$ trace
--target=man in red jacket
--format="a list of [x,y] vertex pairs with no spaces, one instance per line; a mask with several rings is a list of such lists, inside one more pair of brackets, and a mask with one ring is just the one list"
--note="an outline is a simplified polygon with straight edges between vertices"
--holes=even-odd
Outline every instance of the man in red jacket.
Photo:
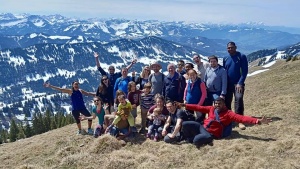
[[[263,117],[260,119],[254,118],[249,116],[245,116],[237,114],[232,111],[227,109],[225,105],[225,100],[219,96],[214,102],[214,106],[201,106],[194,104],[190,104],[176,103],[180,106],[184,106],[187,110],[191,110],[204,113],[208,113],[208,118],[204,120],[204,124],[202,125],[195,121],[186,121],[182,123],[182,129],[183,135],[187,141],[196,145],[196,146],[200,146],[204,144],[210,144],[214,138],[222,138],[223,130],[228,125],[233,122],[243,123],[258,124],[268,124],[271,120],[271,119]],[[215,113],[218,113],[217,118]]]

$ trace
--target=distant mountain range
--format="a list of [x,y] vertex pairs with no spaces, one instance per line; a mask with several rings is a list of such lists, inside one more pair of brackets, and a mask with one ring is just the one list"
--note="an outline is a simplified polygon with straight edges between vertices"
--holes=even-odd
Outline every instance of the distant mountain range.
[[202,24],[179,22],[135,21],[120,19],[97,19],[81,20],[64,17],[60,15],[41,16],[25,14],[17,15],[7,13],[0,15],[0,64],[1,68],[0,77],[0,128],[9,126],[8,120],[13,117],[24,115],[29,116],[36,111],[44,110],[43,104],[50,105],[57,111],[68,105],[68,97],[51,90],[43,88],[42,84],[46,81],[50,81],[54,86],[69,87],[72,81],[79,80],[82,88],[88,91],[95,91],[99,83],[99,73],[96,68],[93,52],[99,52],[101,65],[106,70],[111,65],[115,65],[117,69],[129,64],[133,58],[138,58],[138,63],[131,69],[140,72],[143,66],[148,65],[156,61],[162,64],[164,72],[168,63],[182,59],[188,62],[192,62],[192,53],[199,53],[204,60],[210,55],[227,56],[226,45],[229,41],[235,41],[240,51],[247,54],[249,62],[260,59],[260,64],[265,64],[277,59],[284,59],[288,55],[297,55],[299,51],[300,36],[285,32],[273,30],[268,30],[260,25],[251,24],[241,25],[228,25]]

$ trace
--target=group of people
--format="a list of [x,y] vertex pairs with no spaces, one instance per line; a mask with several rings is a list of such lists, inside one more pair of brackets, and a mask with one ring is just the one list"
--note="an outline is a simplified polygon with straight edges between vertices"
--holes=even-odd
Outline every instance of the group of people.
[[[44,86],[67,93],[71,96],[72,106],[72,113],[76,121],[78,128],[78,134],[82,133],[80,120],[88,120],[88,133],[92,134],[96,137],[104,133],[109,133],[119,138],[127,137],[137,132],[136,123],[138,108],[140,109],[141,125],[139,133],[144,134],[148,138],[157,141],[161,139],[168,143],[179,142],[185,140],[198,146],[211,143],[213,139],[223,138],[229,135],[232,128],[233,122],[237,122],[239,128],[243,130],[246,128],[244,123],[258,124],[266,123],[268,124],[271,120],[265,117],[258,119],[244,115],[244,104],[243,99],[245,88],[245,82],[248,72],[248,62],[246,56],[237,51],[237,47],[234,42],[229,42],[227,45],[228,56],[224,58],[222,67],[218,62],[218,58],[213,55],[208,57],[208,63],[201,62],[201,57],[197,54],[192,55],[194,63],[186,63],[182,60],[177,61],[177,66],[171,62],[167,67],[168,74],[166,76],[161,72],[162,66],[157,62],[143,68],[141,73],[137,78],[133,70],[132,76],[128,76],[128,70],[137,62],[134,59],[128,66],[121,69],[121,72],[115,72],[115,66],[109,66],[107,73],[101,66],[99,60],[99,54],[94,51],[94,55],[97,67],[101,74],[101,82],[95,93],[85,91],[79,88],[79,84],[77,81],[73,82],[71,89],[60,88],[47,83]],[[94,104],[92,108],[92,115],[84,105],[83,94],[86,95],[94,96]],[[98,117],[98,124],[93,131],[91,128],[92,120]],[[234,101],[235,113],[231,109],[231,104],[234,96]]]

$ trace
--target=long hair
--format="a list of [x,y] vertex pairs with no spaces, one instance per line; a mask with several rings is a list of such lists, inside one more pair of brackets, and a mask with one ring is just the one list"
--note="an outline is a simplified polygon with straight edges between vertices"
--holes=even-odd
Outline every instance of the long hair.
[[[107,90],[107,89],[110,84],[108,77],[105,75],[103,76],[102,76],[100,85],[99,85],[98,89],[99,93],[104,94],[106,94]],[[104,80],[102,79],[107,79],[108,81],[108,85],[107,87],[104,83]]]
[[135,82],[134,81],[130,81],[128,84],[128,93],[133,91],[131,91],[132,85],[135,85]]
[[[149,66],[145,66],[142,71],[140,76],[141,78],[145,78],[145,74],[148,73],[148,77],[151,73]],[[148,68],[149,71],[148,72],[144,69]]]

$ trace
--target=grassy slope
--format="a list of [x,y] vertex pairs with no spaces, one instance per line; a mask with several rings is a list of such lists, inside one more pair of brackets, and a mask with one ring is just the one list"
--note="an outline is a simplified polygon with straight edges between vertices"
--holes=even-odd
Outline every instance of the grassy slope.
[[132,143],[128,142],[124,147],[124,142],[119,141],[109,136],[105,136],[95,139],[90,136],[75,136],[76,125],[71,125],[36,136],[0,146],[0,168],[189,168],[231,168],[235,169],[248,168],[300,168],[300,132],[299,124],[300,116],[300,93],[299,88],[300,80],[299,76],[300,66],[300,61],[286,63],[283,61],[277,63],[270,68],[271,70],[248,78],[245,99],[246,110],[245,114],[253,116],[257,116],[266,115],[273,118],[274,122],[269,125],[255,126],[250,126],[244,131],[235,128],[233,135],[227,139],[214,141],[214,146],[207,146],[196,149],[193,145],[187,144],[177,145],[173,145],[146,140],[141,137]]

